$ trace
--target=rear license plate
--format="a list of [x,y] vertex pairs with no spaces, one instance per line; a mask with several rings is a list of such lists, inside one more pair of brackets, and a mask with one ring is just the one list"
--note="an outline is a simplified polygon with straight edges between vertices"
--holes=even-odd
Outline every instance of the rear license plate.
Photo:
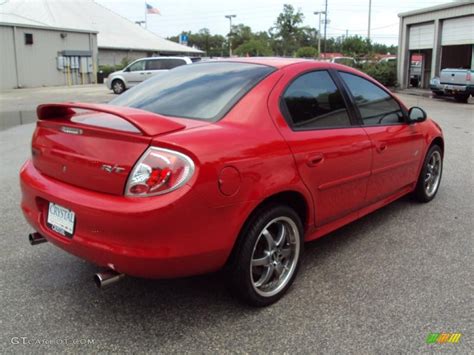
[[59,205],[50,202],[48,210],[47,223],[48,227],[54,231],[66,237],[70,238],[74,235],[75,221],[75,213],[72,211]]

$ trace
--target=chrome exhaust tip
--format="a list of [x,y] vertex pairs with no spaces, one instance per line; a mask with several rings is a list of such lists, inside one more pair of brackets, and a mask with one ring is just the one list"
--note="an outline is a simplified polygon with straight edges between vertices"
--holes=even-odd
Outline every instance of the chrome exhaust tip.
[[125,276],[124,274],[118,273],[112,270],[106,270],[106,271],[98,273],[94,275],[94,281],[97,287],[99,288],[103,288],[111,285],[117,282]]
[[28,238],[31,245],[35,245],[43,243],[48,241],[42,236],[42,235],[36,232],[37,233],[33,233],[29,234]]

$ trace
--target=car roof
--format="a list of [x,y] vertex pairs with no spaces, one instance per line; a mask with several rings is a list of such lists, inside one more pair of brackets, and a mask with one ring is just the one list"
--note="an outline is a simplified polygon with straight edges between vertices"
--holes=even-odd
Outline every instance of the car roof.
[[309,68],[325,70],[329,69],[340,70],[364,76],[365,77],[366,75],[358,70],[354,69],[354,68],[337,63],[332,63],[328,61],[324,60],[320,60],[299,58],[290,58],[268,57],[247,57],[243,58],[225,58],[213,59],[209,61],[195,63],[197,64],[225,62],[244,63],[265,65],[273,67],[277,69],[281,69],[287,67],[291,65],[300,64],[309,64]]
[[299,63],[310,62],[317,62],[312,59],[295,58],[273,57],[242,57],[240,58],[221,58],[214,61],[222,62],[220,61],[228,62],[237,62],[244,63],[257,64],[271,66],[277,68],[282,68],[286,66]]
[[190,59],[190,57],[184,56],[158,56],[156,57],[147,57],[137,59],[139,60],[147,60],[164,59]]

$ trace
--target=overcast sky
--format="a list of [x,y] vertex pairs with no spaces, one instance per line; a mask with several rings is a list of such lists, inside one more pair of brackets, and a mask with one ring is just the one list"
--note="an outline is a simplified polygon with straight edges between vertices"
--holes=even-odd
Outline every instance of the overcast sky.
[[[182,30],[196,32],[202,28],[209,28],[211,33],[226,35],[229,30],[229,21],[223,16],[227,14],[235,14],[234,24],[242,23],[251,27],[253,31],[268,30],[274,23],[285,3],[291,4],[302,11],[305,17],[304,24],[317,28],[318,19],[312,12],[324,10],[324,0],[229,0],[201,0],[197,1],[183,0],[148,0],[147,2],[161,11],[161,15],[148,15],[148,29],[163,37],[178,35]],[[372,33],[371,38],[376,42],[388,44],[398,44],[398,13],[450,2],[445,0],[372,0]],[[328,37],[336,37],[344,34],[348,30],[349,35],[359,34],[367,37],[368,9],[369,0],[328,0]],[[144,20],[145,16],[145,2],[141,0],[96,0],[96,1],[133,21]]]

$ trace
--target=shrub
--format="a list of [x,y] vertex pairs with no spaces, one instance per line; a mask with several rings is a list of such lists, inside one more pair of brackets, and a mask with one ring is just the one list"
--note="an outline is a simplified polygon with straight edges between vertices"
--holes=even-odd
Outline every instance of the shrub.
[[315,48],[308,46],[305,47],[301,47],[297,50],[295,55],[299,58],[314,58],[318,56],[318,52]]
[[252,39],[242,44],[238,47],[234,51],[236,55],[241,56],[268,56],[272,55],[272,51],[268,44],[261,40],[256,39]]
[[118,65],[100,65],[98,69],[103,72],[104,76],[104,78],[108,77],[109,74],[118,70],[124,69],[122,68],[124,67],[120,64]]
[[397,86],[397,77],[396,62],[392,62],[372,63],[367,63],[362,65],[361,70],[381,83],[386,86],[393,87]]

